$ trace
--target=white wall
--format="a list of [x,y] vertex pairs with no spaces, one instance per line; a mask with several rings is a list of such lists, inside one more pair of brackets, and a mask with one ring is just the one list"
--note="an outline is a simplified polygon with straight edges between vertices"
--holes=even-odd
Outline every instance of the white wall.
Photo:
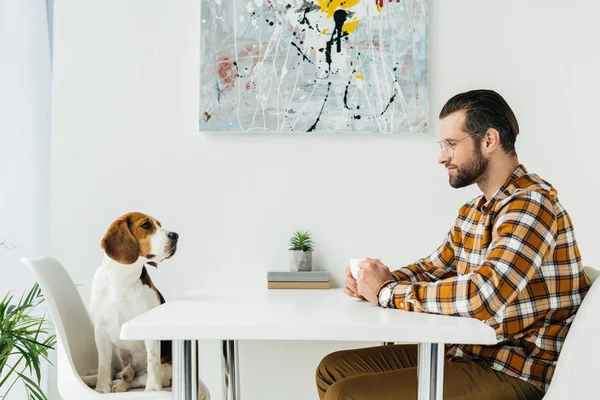
[[[561,200],[572,216],[585,263],[600,266],[595,198],[600,188],[598,158],[600,143],[597,128],[600,58],[598,51],[600,5],[591,2],[525,1],[482,2],[477,0],[444,2],[434,0],[430,5],[430,83],[431,133],[422,135],[306,134],[207,134],[197,132],[198,106],[199,0],[160,1],[156,0],[63,0],[55,3],[54,88],[51,237],[52,252],[67,266],[87,301],[93,271],[101,260],[100,240],[111,221],[131,209],[150,213],[181,235],[180,252],[152,274],[167,299],[188,289],[222,286],[224,290],[264,288],[267,269],[285,269],[287,238],[294,229],[310,229],[316,238],[318,268],[328,270],[339,285],[348,257],[368,255],[378,256],[395,268],[428,254],[438,245],[452,223],[459,205],[478,194],[475,187],[456,191],[449,187],[444,169],[436,164],[438,123],[437,114],[445,101],[457,92],[475,88],[493,88],[500,92],[514,108],[522,129],[516,145],[522,162],[558,188]],[[244,399],[303,399],[316,398],[313,375],[318,360],[331,350],[360,344],[241,342],[241,380]],[[202,373],[215,399],[221,398],[217,342],[204,343]]]

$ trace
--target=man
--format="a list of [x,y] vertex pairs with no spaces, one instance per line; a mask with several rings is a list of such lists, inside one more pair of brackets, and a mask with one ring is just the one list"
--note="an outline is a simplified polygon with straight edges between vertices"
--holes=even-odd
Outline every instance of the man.
[[[447,102],[441,111],[440,152],[438,162],[447,168],[450,186],[458,188],[476,183],[483,194],[462,206],[455,223],[439,248],[428,257],[393,272],[377,260],[369,259],[361,263],[357,281],[346,269],[345,293],[385,307],[409,311],[471,317],[484,321],[496,331],[498,344],[493,346],[469,345],[452,345],[447,350],[445,364],[444,399],[541,399],[549,386],[564,339],[590,284],[583,271],[570,217],[558,200],[556,189],[538,176],[528,172],[518,159],[514,146],[519,130],[516,118],[509,106],[498,93],[488,90],[475,90],[456,95]],[[332,353],[323,359],[317,370],[317,386],[320,398],[327,400],[400,400],[417,399],[417,345],[377,347]]]

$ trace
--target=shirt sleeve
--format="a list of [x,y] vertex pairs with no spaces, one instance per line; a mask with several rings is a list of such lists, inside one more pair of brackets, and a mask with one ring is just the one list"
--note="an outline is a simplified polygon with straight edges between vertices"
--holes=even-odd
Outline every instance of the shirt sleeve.
[[454,227],[448,234],[439,248],[430,255],[391,273],[400,281],[417,282],[434,282],[452,276],[456,276],[455,257],[454,235],[459,234]]
[[434,282],[421,282],[417,283],[401,282],[394,287],[394,304],[396,308],[413,311],[472,317],[482,320],[488,320],[509,305],[526,286],[542,263],[543,259],[555,247],[557,236],[557,218],[550,200],[543,193],[532,191],[519,191],[506,200],[494,223],[491,242],[487,250],[484,262],[470,273],[447,278]]

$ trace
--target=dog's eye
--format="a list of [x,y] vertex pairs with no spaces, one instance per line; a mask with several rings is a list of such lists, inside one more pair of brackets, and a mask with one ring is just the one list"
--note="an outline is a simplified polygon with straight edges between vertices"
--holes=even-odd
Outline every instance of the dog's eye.
[[142,227],[140,228],[147,229],[151,229],[152,225],[148,222],[146,222],[140,226]]

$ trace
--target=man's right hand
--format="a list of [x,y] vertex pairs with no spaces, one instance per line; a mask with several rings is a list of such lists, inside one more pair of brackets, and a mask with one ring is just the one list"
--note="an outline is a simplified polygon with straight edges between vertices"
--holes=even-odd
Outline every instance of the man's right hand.
[[358,293],[357,282],[352,275],[351,270],[349,265],[345,272],[345,280],[343,289],[344,293],[351,297],[363,300],[366,299]]

